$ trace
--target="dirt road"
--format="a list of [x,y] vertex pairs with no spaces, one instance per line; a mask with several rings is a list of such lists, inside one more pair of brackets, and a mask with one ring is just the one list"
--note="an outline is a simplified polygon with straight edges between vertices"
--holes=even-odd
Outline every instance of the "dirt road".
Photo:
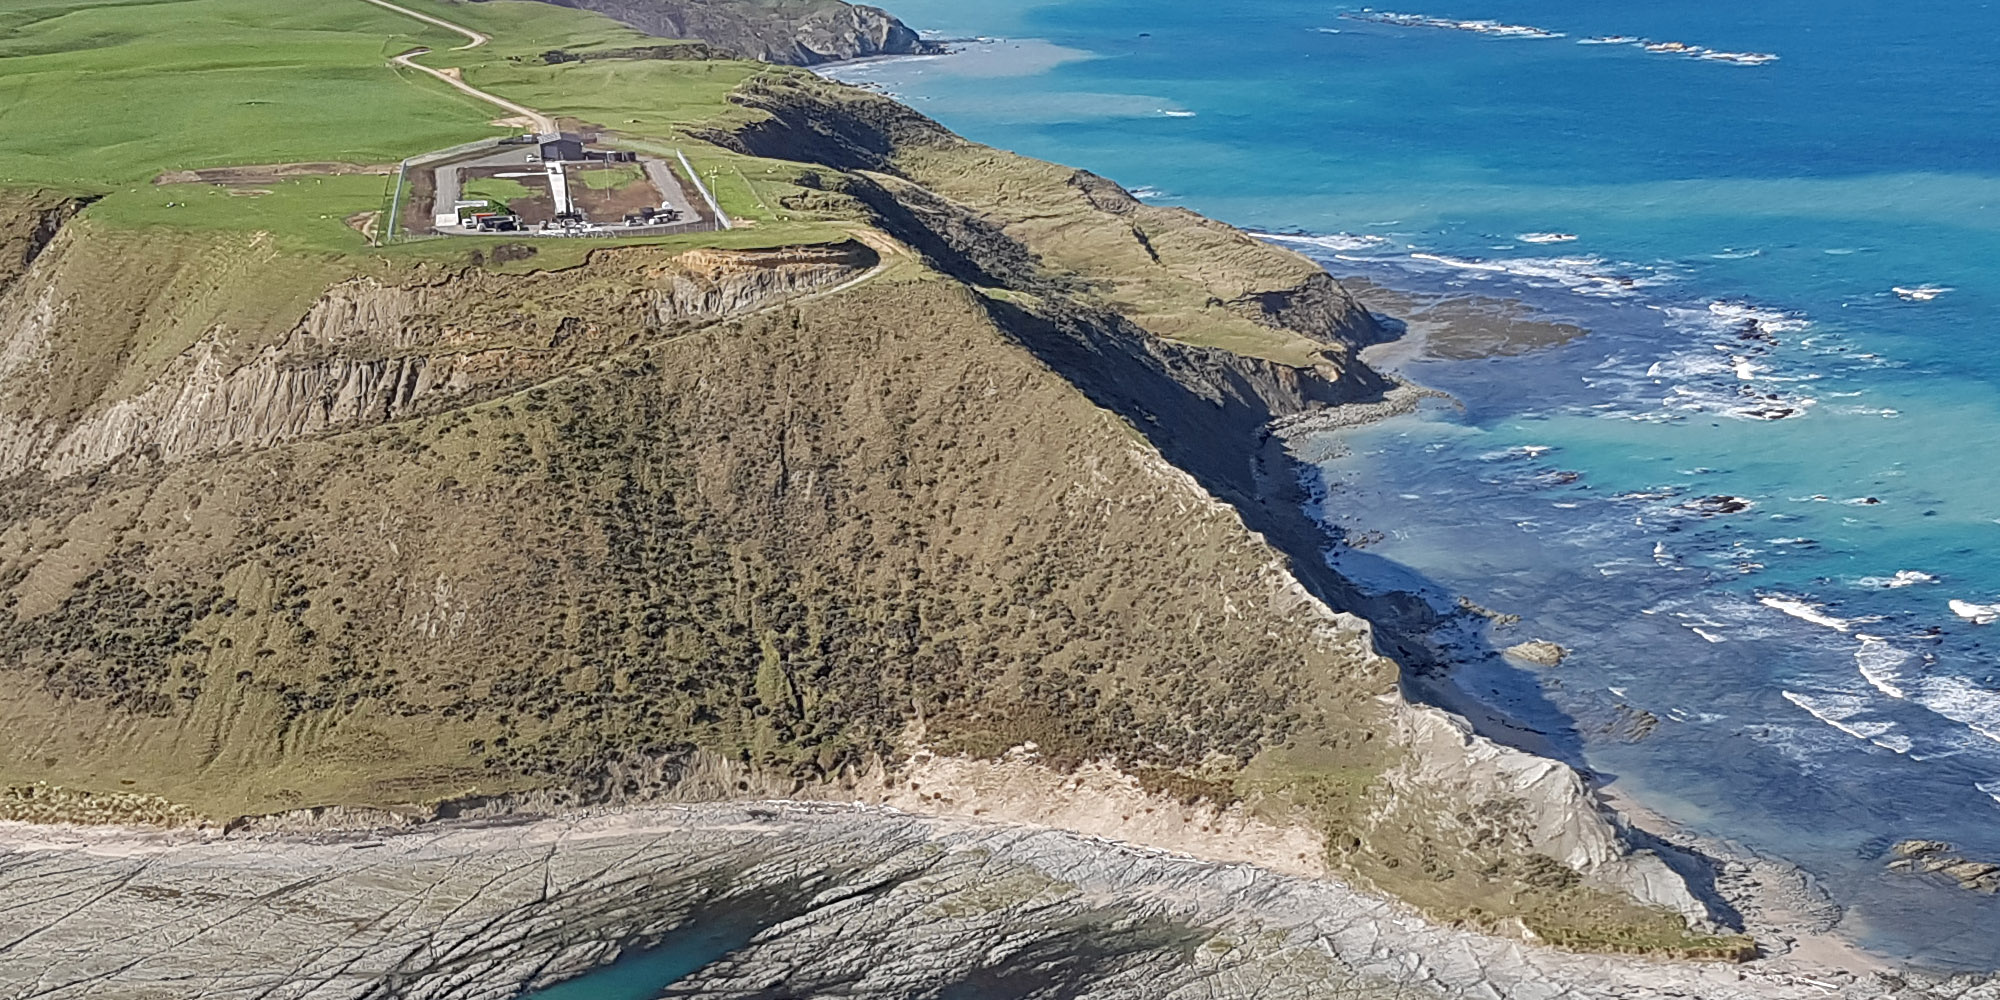
[[[432,51],[427,47],[421,47],[394,57],[391,63],[427,74],[462,92],[507,111],[511,115],[529,120],[535,132],[550,133],[558,131],[555,120],[548,115],[469,85],[455,71],[435,69],[412,61]],[[446,20],[412,10],[386,0],[364,0],[369,3],[424,22],[448,29],[464,36],[470,41],[466,44],[452,50],[461,51],[483,46],[491,40],[489,36]]]

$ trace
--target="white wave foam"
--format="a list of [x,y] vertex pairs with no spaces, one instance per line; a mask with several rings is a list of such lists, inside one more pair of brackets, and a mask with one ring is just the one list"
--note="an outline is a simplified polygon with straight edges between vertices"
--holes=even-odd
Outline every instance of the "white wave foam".
[[1165,192],[1160,189],[1149,186],[1139,186],[1131,189],[1129,193],[1141,200],[1148,200],[1160,198],[1165,196]]
[[1643,40],[1635,36],[1629,36],[1616,35],[1612,36],[1600,36],[1580,39],[1577,44],[1588,45],[1617,45],[1636,44]]
[[1663,359],[1652,363],[1645,372],[1646,377],[1656,379],[1690,379],[1734,374],[1734,367],[1725,360],[1713,354],[1692,353]]
[[1676,55],[1746,66],[1759,66],[1779,60],[1779,56],[1769,53],[1723,51],[1676,41],[1652,42],[1641,40],[1642,47],[1647,51],[1658,54]]
[[1908,694],[1903,678],[1901,668],[1915,659],[1914,655],[1894,647],[1884,640],[1869,636],[1861,636],[1861,648],[1854,654],[1859,672],[1875,688],[1893,699],[1907,700]]
[[1891,290],[1906,301],[1919,302],[1927,302],[1956,289],[1946,286],[1942,286],[1931,284],[1926,284],[1913,287],[1896,286]]
[[1934,584],[1940,582],[1938,577],[1928,573],[1912,570],[1902,570],[1890,577],[1863,577],[1855,581],[1858,586],[1883,589],[1898,589],[1921,584]]
[[1571,242],[1579,238],[1576,234],[1545,232],[1519,234],[1517,237],[1520,241],[1535,244],[1545,244]]
[[1848,620],[1825,614],[1819,606],[1802,600],[1776,595],[1760,597],[1759,603],[1806,622],[1843,632],[1851,632],[1854,624]]
[[1411,259],[1464,271],[1517,277],[1536,282],[1546,282],[1578,294],[1596,297],[1628,297],[1643,289],[1663,282],[1665,278],[1659,274],[1635,276],[1605,273],[1613,265],[1601,258],[1587,257],[1512,258],[1491,260],[1463,258],[1428,252],[1411,253]]
[[[1808,328],[1811,324],[1802,314],[1757,306],[1748,302],[1718,300],[1708,303],[1705,310],[1708,320],[1704,328],[1721,332],[1734,332],[1753,326],[1765,332],[1792,332]],[[1668,309],[1668,314],[1686,320],[1696,319],[1701,315],[1690,310]]]
[[1990,625],[2000,620],[2000,604],[1977,604],[1957,599],[1948,601],[1949,609],[1959,617],[1979,625]]
[[1874,689],[1896,700],[1914,703],[1933,713],[1960,724],[1984,739],[2000,742],[2000,693],[1982,687],[1963,677],[1947,674],[1932,674],[1910,668],[1918,665],[1918,655],[1898,648],[1877,636],[1860,635],[1861,644],[1854,657],[1860,674]]
[[1933,712],[1960,723],[1987,739],[2000,743],[2000,694],[1977,686],[1965,678],[1949,675],[1925,677],[1914,700]]
[[1157,112],[1165,117],[1180,118],[1192,118],[1197,116],[1197,112],[1180,109],[1161,109]]
[[1542,445],[1521,445],[1483,453],[1478,456],[1480,461],[1492,462],[1525,458],[1535,459],[1554,450],[1554,446]]
[[1745,66],[1759,66],[1779,60],[1779,56],[1771,53],[1735,52],[1709,50],[1700,54],[1699,58],[1710,61],[1716,61]]
[[1856,717],[1869,711],[1866,699],[1854,696],[1833,694],[1806,695],[1784,689],[1782,696],[1826,724],[1857,739],[1877,745],[1901,754],[1911,750],[1912,740],[1900,734],[1892,735],[1897,727],[1895,723],[1887,721],[1856,721]]
[[1980,783],[1975,786],[1978,790],[1987,794],[1994,799],[1996,803],[2000,803],[2000,782],[1993,782],[1991,783]]
[[1310,246],[1333,251],[1344,252],[1377,249],[1391,245],[1391,241],[1381,236],[1344,233],[1322,235],[1257,233],[1260,238],[1270,241]]
[[1349,19],[1407,27],[1422,27],[1455,30],[1506,38],[1549,39],[1565,37],[1563,33],[1526,25],[1518,25],[1489,20],[1460,20],[1416,14],[1364,10],[1340,15]]

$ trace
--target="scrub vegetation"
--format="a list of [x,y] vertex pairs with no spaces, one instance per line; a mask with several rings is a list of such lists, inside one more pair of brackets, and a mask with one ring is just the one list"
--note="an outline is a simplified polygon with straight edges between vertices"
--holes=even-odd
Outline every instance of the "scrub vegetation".
[[[457,797],[554,788],[598,796],[664,794],[697,758],[800,792],[836,789],[915,743],[974,756],[1031,745],[1052,768],[1110,760],[1158,791],[1312,821],[1329,838],[1329,861],[1449,918],[1496,926],[1516,918],[1563,944],[1709,954],[1746,946],[1692,935],[1676,919],[1565,881],[1518,848],[1506,816],[1438,814],[1429,828],[1394,827],[1393,663],[1299,590],[1283,557],[1210,493],[1242,501],[1252,433],[1272,415],[1379,389],[1351,359],[1373,322],[1312,264],[1191,214],[1141,205],[1108,181],[969,144],[881,98],[761,64],[605,55],[665,45],[594,15],[524,0],[405,2],[494,36],[482,48],[361,1],[200,0],[126,3],[33,0],[0,13],[0,123],[27,140],[0,152],[0,493],[0,729],[0,799],[99,818],[127,796],[153,815],[234,815],[327,804],[418,809]],[[438,239],[370,249],[363,232],[388,183],[381,174],[282,177],[253,184],[153,183],[168,170],[316,161],[379,164],[505,130],[488,107],[387,59],[422,45],[426,63],[640,151],[684,150],[742,229],[653,240]]]

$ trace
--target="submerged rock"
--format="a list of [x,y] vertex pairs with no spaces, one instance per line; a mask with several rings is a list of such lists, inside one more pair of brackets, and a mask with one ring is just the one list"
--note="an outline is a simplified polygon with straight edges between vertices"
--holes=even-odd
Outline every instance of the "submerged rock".
[[1741,513],[1754,507],[1754,502],[1745,498],[1726,495],[1717,495],[1687,501],[1677,506],[1681,509],[1707,517],[1716,515]]
[[1895,845],[1891,853],[1896,857],[1886,866],[1892,871],[1920,874],[1937,874],[1950,878],[1963,889],[1989,894],[2000,894],[2000,863],[1972,860],[1957,855],[1952,844],[1931,840],[1906,840]]

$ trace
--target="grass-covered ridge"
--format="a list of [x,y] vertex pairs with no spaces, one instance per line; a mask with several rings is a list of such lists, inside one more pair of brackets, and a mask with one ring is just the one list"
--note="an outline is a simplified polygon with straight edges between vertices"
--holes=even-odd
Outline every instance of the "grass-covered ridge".
[[[483,47],[358,0],[167,0],[145,5],[64,1],[0,12],[0,122],[51,133],[70,115],[89,138],[0,150],[0,251],[0,400],[0,460],[20,463],[0,486],[0,726],[0,784],[159,795],[212,816],[323,804],[414,806],[456,796],[595,782],[646,794],[673,784],[672,763],[699,754],[780,785],[835,786],[913,739],[979,756],[1034,742],[1054,765],[1110,759],[1152,788],[1308,818],[1335,841],[1332,861],[1456,919],[1558,918],[1587,900],[1446,814],[1391,809],[1393,665],[1303,597],[1280,555],[1187,480],[1187,469],[1252,477],[1247,441],[1273,412],[1368,389],[1348,360],[1366,317],[1312,264],[1191,214],[1145,206],[1102,179],[969,144],[880,97],[754,63],[612,56],[661,44],[594,15],[524,0],[403,0],[494,37]],[[354,219],[381,206],[384,175],[291,176],[233,186],[153,179],[168,170],[306,161],[383,163],[504,128],[492,108],[388,60],[417,46],[472,84],[647,152],[685,150],[743,229],[646,241],[468,238],[368,247]],[[828,244],[859,232],[893,264],[838,296],[785,286],[800,264],[685,250]],[[1577,943],[1674,942],[1671,927],[1614,899]],[[71,219],[62,191],[102,196]]]

